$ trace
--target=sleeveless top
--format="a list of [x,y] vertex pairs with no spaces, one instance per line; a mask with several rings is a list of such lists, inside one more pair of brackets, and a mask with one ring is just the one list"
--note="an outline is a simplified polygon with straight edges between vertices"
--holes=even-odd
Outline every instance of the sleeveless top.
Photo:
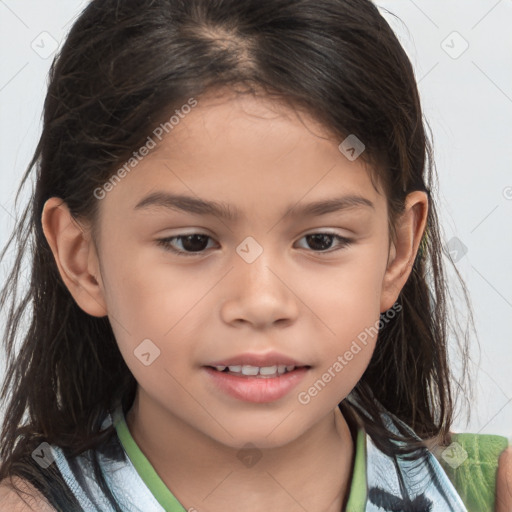
[[[410,461],[399,455],[391,457],[380,451],[359,424],[356,435],[354,466],[346,509],[347,512],[469,512],[440,463],[428,449],[426,459]],[[103,422],[102,429],[113,424],[117,435],[112,436],[107,446],[97,453],[101,469],[109,488],[124,512],[186,512],[195,511],[193,507],[187,511],[163,482],[130,434],[120,405]],[[53,458],[66,483],[84,512],[115,512],[94,476],[89,451],[69,459],[58,445],[50,445]],[[389,430],[399,433],[392,421],[398,421],[412,433],[408,427],[395,417],[387,417],[386,422]]]

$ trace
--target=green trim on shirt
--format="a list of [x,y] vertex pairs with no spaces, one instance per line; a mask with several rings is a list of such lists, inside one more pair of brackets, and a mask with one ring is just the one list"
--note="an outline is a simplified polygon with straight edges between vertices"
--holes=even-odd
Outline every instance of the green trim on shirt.
[[122,445],[136,470],[154,497],[164,509],[167,512],[186,512],[186,510],[174,496],[161,479],[149,461],[140,449],[131,435],[127,425],[121,407],[113,413],[113,422]]
[[[137,472],[154,497],[167,512],[186,512],[186,510],[175,497],[161,479],[149,461],[137,445],[128,428],[121,408],[120,407],[113,412],[113,422],[122,445]],[[357,433],[355,461],[346,512],[364,512],[366,501],[366,457],[365,432],[360,426]]]
[[366,465],[366,438],[364,430],[359,426],[357,434],[354,468],[348,502],[347,501],[346,512],[364,512],[366,506],[367,496]]

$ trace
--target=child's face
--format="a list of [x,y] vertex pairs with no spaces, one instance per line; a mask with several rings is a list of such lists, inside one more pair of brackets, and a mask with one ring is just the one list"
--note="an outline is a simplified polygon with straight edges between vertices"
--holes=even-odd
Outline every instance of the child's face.
[[[338,149],[339,140],[327,140],[319,125],[303,115],[307,128],[291,111],[251,96],[225,97],[221,100],[198,98],[198,103],[163,140],[159,148],[153,150],[100,201],[99,269],[100,285],[112,326],[123,357],[139,384],[141,401],[228,445],[237,446],[248,441],[264,446],[284,444],[298,437],[328,415],[359,381],[373,353],[379,314],[392,306],[395,299],[383,287],[389,253],[386,198],[374,189],[361,158],[350,162]],[[286,392],[265,394],[261,377],[254,387],[245,377],[227,377],[208,366],[246,354],[266,354],[271,350],[309,367],[285,378],[294,385]],[[178,194],[228,205],[232,213],[238,212],[237,220],[157,206],[136,207],[145,197],[155,193]],[[321,215],[297,213],[311,203],[347,196],[363,198],[357,205]],[[194,255],[178,255],[158,244],[158,239],[196,233],[211,237],[188,240],[176,238],[171,245],[178,250],[199,251]],[[346,247],[334,237],[305,237],[315,233],[333,233],[352,240]],[[228,379],[235,380],[233,395],[221,387]]]

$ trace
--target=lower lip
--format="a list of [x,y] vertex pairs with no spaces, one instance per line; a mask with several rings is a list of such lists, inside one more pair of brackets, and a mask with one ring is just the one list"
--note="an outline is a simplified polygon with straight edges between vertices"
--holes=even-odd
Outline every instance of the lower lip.
[[205,367],[206,372],[210,375],[217,386],[220,390],[237,399],[249,402],[260,403],[272,402],[278,400],[286,395],[302,381],[308,370],[306,367],[299,368],[276,377],[238,376],[223,372],[220,372],[210,367]]

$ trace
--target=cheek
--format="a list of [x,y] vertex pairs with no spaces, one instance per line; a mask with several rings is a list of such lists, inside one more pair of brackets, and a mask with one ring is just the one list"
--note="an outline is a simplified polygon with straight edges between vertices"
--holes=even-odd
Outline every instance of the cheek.
[[107,248],[103,271],[108,278],[105,286],[106,299],[109,312],[119,324],[135,338],[154,336],[161,339],[177,325],[208,291],[217,279],[217,275],[207,275],[193,270],[193,266],[174,264],[170,257],[167,261],[164,249],[150,247],[142,248],[119,239],[117,248],[113,243]]
[[346,340],[355,336],[362,330],[378,321],[380,312],[380,298],[386,261],[382,252],[369,246],[355,252],[334,265],[312,267],[310,271],[304,272],[304,277],[301,283],[300,297],[325,323],[323,332],[337,338]]
[[[210,279],[201,278],[198,273],[184,272],[182,267],[167,265],[162,258],[155,262],[155,251],[116,251],[110,246],[111,253],[114,257],[104,259],[103,271],[108,278],[105,284],[109,319],[120,350],[127,365],[141,385],[148,384],[157,385],[159,377],[167,369],[180,372],[191,359],[194,338],[187,334],[194,331],[194,324],[200,324],[199,315],[193,314],[201,298],[208,293],[217,277],[212,275]],[[181,361],[183,365],[176,365],[174,361]]]
[[380,309],[380,295],[386,260],[378,250],[358,251],[358,255],[342,264],[315,272],[314,287],[304,282],[302,286],[302,297],[304,301],[314,313],[318,336],[317,357],[321,362],[319,370],[315,375],[315,388],[323,389],[324,385],[330,389],[323,396],[334,401],[343,399],[356,384],[366,369],[372,356],[379,331]]

